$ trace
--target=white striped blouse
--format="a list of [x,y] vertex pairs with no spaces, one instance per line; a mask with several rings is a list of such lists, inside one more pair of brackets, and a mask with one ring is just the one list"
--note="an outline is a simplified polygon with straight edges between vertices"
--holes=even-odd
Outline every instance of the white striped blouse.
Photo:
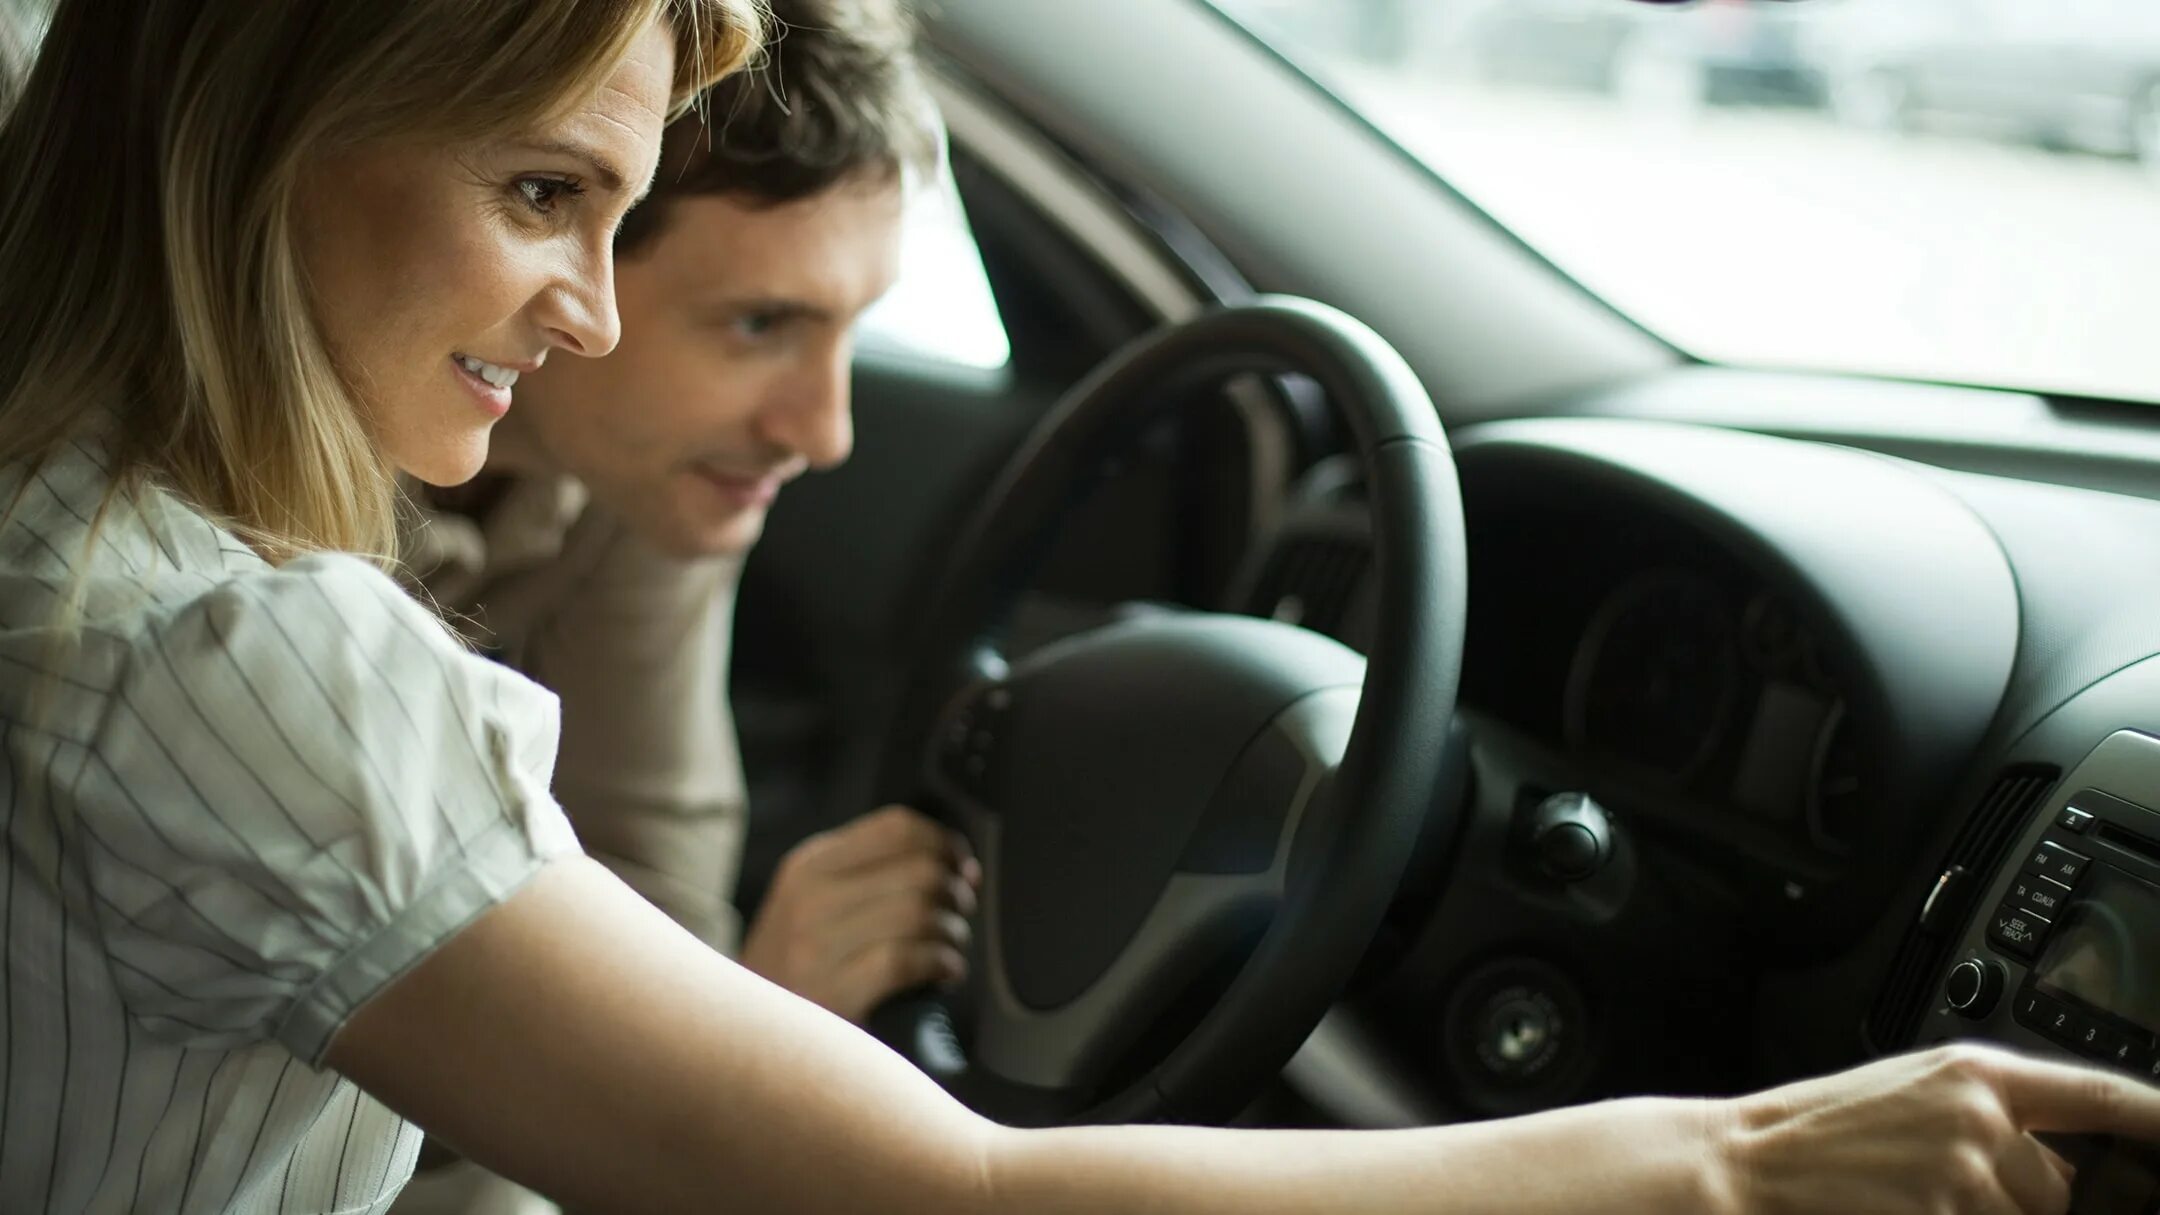
[[[267,1212],[346,1215],[384,1211],[411,1173],[421,1134],[320,1063],[334,1032],[373,994],[576,842],[547,791],[558,729],[555,699],[518,675],[464,651],[434,617],[367,563],[333,554],[273,567],[174,497],[156,489],[112,498],[100,449],[77,444],[36,473],[0,471],[0,620],[0,813],[6,817],[0,920],[0,1212]],[[60,596],[81,593],[80,633],[56,629]]]

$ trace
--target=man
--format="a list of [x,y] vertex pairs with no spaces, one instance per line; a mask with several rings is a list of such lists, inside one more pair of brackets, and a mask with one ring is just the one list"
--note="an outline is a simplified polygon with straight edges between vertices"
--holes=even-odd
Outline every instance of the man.
[[[692,932],[771,980],[856,1021],[901,990],[960,977],[978,869],[954,837],[908,809],[888,808],[803,843],[786,856],[746,933],[738,934],[730,901],[743,824],[743,783],[724,697],[734,580],[776,494],[798,474],[839,464],[850,454],[850,326],[895,280],[904,204],[913,185],[936,176],[941,152],[934,110],[915,66],[907,23],[889,0],[774,0],[775,38],[759,66],[723,83],[668,133],[654,192],[626,221],[615,246],[622,343],[605,359],[558,358],[517,380],[514,407],[495,432],[487,472],[470,486],[430,498],[413,540],[412,565],[424,588],[479,643],[560,695],[564,725],[555,790],[587,849]],[[402,1211],[527,1209],[502,1193],[485,1195],[464,1166],[420,1175]]]

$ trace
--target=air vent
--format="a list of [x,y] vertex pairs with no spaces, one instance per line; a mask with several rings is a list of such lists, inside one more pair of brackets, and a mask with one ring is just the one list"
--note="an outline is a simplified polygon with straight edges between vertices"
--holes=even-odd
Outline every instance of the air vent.
[[1279,541],[1255,588],[1249,612],[1300,626],[1341,639],[1354,596],[1373,558],[1368,541],[1361,536],[1341,534],[1292,534]]
[[2006,769],[1996,780],[1956,838],[1917,908],[1865,1027],[1871,1048],[1881,1052],[1897,1051],[1909,1045],[1930,1002],[1934,986],[1950,950],[1966,923],[1972,899],[1991,879],[2006,850],[2025,825],[2030,814],[2060,778],[2059,768],[2034,765]]

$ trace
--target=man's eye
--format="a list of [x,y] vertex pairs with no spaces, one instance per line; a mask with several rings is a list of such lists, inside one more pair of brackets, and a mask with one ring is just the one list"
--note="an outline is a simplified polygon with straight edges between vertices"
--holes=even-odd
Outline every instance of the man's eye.
[[780,326],[780,317],[771,313],[751,313],[738,316],[732,325],[738,336],[750,339],[761,339],[769,336]]
[[535,215],[552,216],[562,203],[583,193],[583,187],[574,180],[548,177],[527,177],[520,179],[514,184],[521,200]]

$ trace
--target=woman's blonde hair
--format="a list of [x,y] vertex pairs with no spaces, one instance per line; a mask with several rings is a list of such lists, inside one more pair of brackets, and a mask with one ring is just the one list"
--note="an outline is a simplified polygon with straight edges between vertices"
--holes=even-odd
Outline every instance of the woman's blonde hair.
[[21,97],[0,128],[0,159],[11,175],[0,187],[0,463],[41,462],[69,439],[95,432],[124,470],[158,479],[275,560],[332,549],[390,559],[395,547],[395,481],[319,336],[293,248],[300,167],[317,151],[379,137],[488,138],[530,129],[576,104],[604,81],[652,19],[668,20],[676,35],[678,109],[754,52],[762,32],[762,0],[62,0]]

